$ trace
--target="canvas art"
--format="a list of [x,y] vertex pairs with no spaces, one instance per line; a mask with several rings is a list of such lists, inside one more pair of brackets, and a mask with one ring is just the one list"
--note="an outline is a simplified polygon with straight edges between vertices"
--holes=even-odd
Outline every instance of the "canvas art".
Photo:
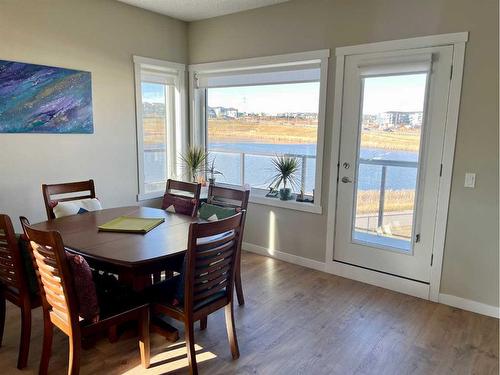
[[0,60],[0,133],[93,133],[92,93],[90,72],[80,71],[55,67]]

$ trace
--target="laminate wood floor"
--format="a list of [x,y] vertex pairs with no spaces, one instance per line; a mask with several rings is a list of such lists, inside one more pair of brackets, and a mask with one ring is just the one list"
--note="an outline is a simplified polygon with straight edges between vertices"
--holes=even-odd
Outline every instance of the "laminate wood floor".
[[[194,332],[199,350],[197,356],[201,374],[267,374],[271,375],[310,374],[318,375],[325,374],[499,374],[498,320],[405,295],[265,257],[244,252],[242,261],[243,283],[246,300],[245,307],[234,307],[241,354],[240,360],[232,361],[225,329],[223,310],[209,317],[207,330]],[[136,338],[122,337],[116,344],[111,344],[105,339],[99,340],[94,348],[83,351],[81,374],[187,374],[187,363],[182,326],[175,324],[180,328],[181,340],[172,345],[156,334],[152,334],[152,367],[146,371],[140,365]],[[15,369],[20,328],[19,310],[8,303],[4,342],[0,352],[0,374],[37,374],[42,340],[42,320],[40,308],[34,312],[31,348],[28,368],[22,371]],[[61,333],[56,331],[50,367],[50,373],[63,374],[67,371],[67,338]]]

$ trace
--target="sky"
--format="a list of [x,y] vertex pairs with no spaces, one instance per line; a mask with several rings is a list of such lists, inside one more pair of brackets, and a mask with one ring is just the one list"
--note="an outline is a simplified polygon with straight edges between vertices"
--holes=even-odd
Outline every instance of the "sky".
[[363,114],[375,114],[388,111],[393,111],[414,112],[423,111],[424,98],[425,94],[426,74],[418,74],[378,77],[371,77],[365,78],[364,83]]
[[[319,82],[305,83],[270,85],[219,88],[208,89],[208,105],[212,107],[220,106],[237,108],[241,112],[259,113],[263,112],[271,115],[288,112],[306,112],[317,113],[319,98]],[[365,78],[364,83],[363,114],[375,114],[387,111],[423,111],[426,80],[426,74],[411,74],[406,75]],[[161,84],[142,83],[143,100],[152,103],[159,103],[165,100],[163,88]]]
[[269,114],[273,114],[289,112],[308,112],[317,113],[319,104],[319,82],[305,83],[253,86],[218,88],[212,88],[208,89],[208,105],[212,107],[220,106],[237,108],[240,112],[255,113],[263,112]]
[[165,103],[164,85],[160,84],[151,83],[143,82],[142,85],[142,97],[143,101],[151,103]]

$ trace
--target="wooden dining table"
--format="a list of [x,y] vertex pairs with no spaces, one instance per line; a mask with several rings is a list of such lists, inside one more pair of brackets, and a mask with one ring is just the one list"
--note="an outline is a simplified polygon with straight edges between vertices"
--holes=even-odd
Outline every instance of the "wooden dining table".
[[[146,286],[151,284],[151,274],[169,269],[169,264],[179,264],[179,258],[187,251],[189,228],[191,223],[203,220],[185,215],[172,213],[159,209],[135,206],[122,207],[106,209],[44,221],[33,225],[34,229],[58,231],[61,235],[64,245],[69,251],[83,256],[91,267],[116,274],[121,282],[130,286],[137,292],[141,292]],[[145,234],[99,231],[97,227],[120,216],[148,218],[163,218],[164,222]],[[164,323],[161,333],[169,339],[174,340],[178,337],[177,331]]]

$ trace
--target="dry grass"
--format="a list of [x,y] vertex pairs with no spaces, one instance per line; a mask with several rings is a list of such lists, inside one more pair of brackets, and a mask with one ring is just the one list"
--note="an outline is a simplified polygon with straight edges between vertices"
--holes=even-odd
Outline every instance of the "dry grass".
[[[386,190],[385,197],[384,212],[397,212],[413,210],[415,195],[415,190]],[[380,195],[379,191],[375,190],[366,190],[362,191],[358,191],[357,198],[357,214],[369,214],[378,212]]]
[[[312,121],[301,121],[289,122],[278,120],[251,121],[234,119],[234,120],[211,119],[208,123],[208,135],[210,140],[214,142],[228,142],[226,141],[241,142],[279,143],[292,144],[307,144],[316,143],[317,139],[317,123]],[[394,132],[388,132],[373,130],[362,132],[362,147],[407,151],[418,151],[420,136],[418,131],[413,130],[409,130]]]
[[289,122],[274,120],[255,121],[235,120],[218,120],[212,119],[208,121],[208,137],[213,142],[228,142],[226,141],[241,142],[276,143],[287,144],[305,144],[316,143],[317,137],[317,124],[312,122]]
[[143,119],[144,137],[144,144],[150,145],[153,144],[161,144],[165,142],[165,136],[166,138],[165,130],[165,126],[164,122],[161,118],[153,117],[146,117]]
[[411,151],[418,151],[419,149],[420,133],[416,131],[408,131],[388,132],[371,130],[373,131],[362,132],[361,147],[366,148],[378,148],[390,150]]
[[[244,142],[267,143],[296,144],[314,144],[317,140],[317,122],[310,120],[289,120],[289,121],[270,119],[256,121],[241,119],[226,120],[218,119],[209,119],[208,124],[208,136],[211,142]],[[407,151],[419,151],[419,133],[415,131],[388,132],[372,130],[362,132],[362,147]],[[154,118],[150,117],[144,119],[145,144],[162,144],[165,138],[164,129],[164,124],[161,118]]]

